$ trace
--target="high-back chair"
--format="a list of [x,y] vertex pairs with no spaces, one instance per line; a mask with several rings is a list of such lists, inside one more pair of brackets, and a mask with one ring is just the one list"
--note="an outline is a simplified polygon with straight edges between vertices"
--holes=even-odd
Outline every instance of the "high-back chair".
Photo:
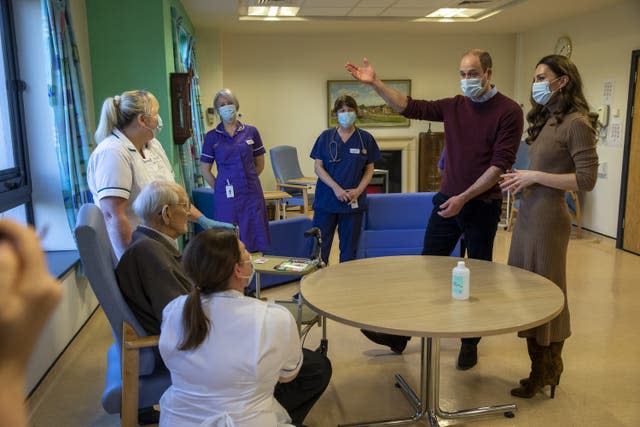
[[[529,153],[529,145],[523,140],[522,140],[517,151],[515,161],[512,167],[515,170],[524,170],[528,169],[530,164]],[[513,194],[509,191],[507,191],[508,205],[508,214],[506,231],[511,231],[518,212],[520,202],[519,197]]]
[[582,233],[581,220],[581,209],[579,197],[577,191],[567,191],[565,194],[565,198],[569,212],[572,222],[576,222],[576,236],[578,239],[581,238]]
[[171,384],[169,372],[153,350],[158,344],[158,336],[150,336],[145,332],[128,306],[118,286],[114,268],[117,262],[113,251],[101,210],[95,204],[85,204],[79,210],[75,234],[77,244],[84,272],[110,324],[114,338],[114,343],[107,352],[107,365],[102,402],[103,407],[107,413],[121,413],[121,426],[137,426],[138,408],[146,408],[157,404],[162,394]]
[[296,148],[292,146],[282,145],[270,149],[270,156],[273,172],[276,179],[278,189],[289,193],[292,197],[284,201],[287,206],[300,206],[304,215],[308,214],[313,202],[314,193],[308,193],[308,185],[290,183],[294,179],[304,179],[315,183],[315,179],[311,177],[304,177],[300,168]]

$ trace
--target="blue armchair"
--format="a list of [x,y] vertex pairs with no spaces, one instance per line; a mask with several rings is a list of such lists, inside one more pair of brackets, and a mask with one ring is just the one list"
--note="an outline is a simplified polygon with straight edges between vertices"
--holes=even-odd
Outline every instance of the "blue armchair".
[[[422,253],[424,236],[429,216],[433,208],[432,200],[435,193],[431,192],[410,193],[373,194],[368,196],[368,207],[363,219],[356,258],[365,258],[396,255],[418,255]],[[451,255],[460,256],[462,243],[458,242]]]
[[146,408],[157,404],[162,394],[171,385],[170,374],[153,348],[158,345],[158,336],[149,336],[143,329],[126,303],[120,291],[114,270],[117,262],[111,244],[101,210],[95,204],[85,204],[79,210],[75,232],[78,249],[85,274],[111,326],[114,338],[114,342],[107,352],[107,366],[105,378],[105,386],[102,396],[102,405],[107,413],[120,413],[122,426],[137,426],[138,408]]

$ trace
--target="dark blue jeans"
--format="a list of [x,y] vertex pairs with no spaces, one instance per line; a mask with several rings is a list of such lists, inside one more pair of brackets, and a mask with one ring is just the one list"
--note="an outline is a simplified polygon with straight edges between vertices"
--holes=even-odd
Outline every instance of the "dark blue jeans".
[[[448,218],[441,217],[437,212],[442,210],[438,207],[450,197],[438,192],[433,199],[434,207],[431,214],[425,234],[422,255],[433,255],[448,256],[454,248],[460,237],[464,234],[464,241],[469,258],[491,261],[494,241],[501,212],[502,201],[498,199],[474,200],[467,202],[456,216]],[[468,338],[462,339],[462,343],[477,344],[481,338]]]

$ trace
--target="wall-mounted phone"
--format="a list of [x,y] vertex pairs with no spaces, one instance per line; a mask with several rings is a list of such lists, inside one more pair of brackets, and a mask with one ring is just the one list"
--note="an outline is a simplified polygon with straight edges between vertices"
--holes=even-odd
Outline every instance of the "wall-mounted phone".
[[597,107],[596,111],[598,115],[598,121],[603,128],[607,126],[608,125],[609,117],[609,106],[607,105],[601,105]]
[[212,107],[210,107],[206,109],[206,117],[207,123],[210,127],[211,126],[215,123],[215,109]]

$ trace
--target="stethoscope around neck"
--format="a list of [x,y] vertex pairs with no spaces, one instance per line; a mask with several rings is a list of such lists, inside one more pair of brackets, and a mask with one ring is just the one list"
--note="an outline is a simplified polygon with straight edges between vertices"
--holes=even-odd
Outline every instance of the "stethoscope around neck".
[[[339,157],[339,152],[338,141],[336,141],[337,131],[337,126],[333,131],[332,136],[329,143],[329,163],[337,163],[341,161]],[[367,151],[364,145],[363,140],[360,133],[358,128],[356,126],[355,130],[359,138],[360,144],[360,153],[366,155]]]

